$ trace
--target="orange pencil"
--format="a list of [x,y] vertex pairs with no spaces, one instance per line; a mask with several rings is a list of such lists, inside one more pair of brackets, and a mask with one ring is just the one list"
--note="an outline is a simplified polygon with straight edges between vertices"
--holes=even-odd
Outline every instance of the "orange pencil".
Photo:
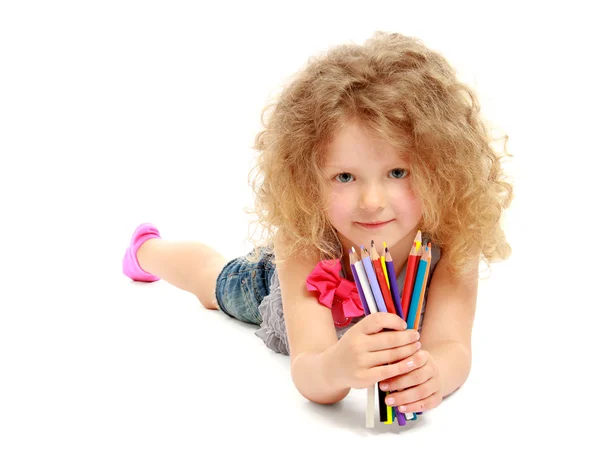
[[427,282],[431,261],[431,243],[428,243],[423,257],[426,259],[426,267],[422,290],[421,290],[419,302],[417,311],[415,319],[415,330],[418,330],[424,297],[424,294],[427,286]]
[[387,284],[386,280],[381,263],[381,258],[378,253],[374,246],[373,240],[372,242],[371,249],[371,257],[377,278],[384,300],[386,306],[386,310],[390,313],[396,314],[390,290]]

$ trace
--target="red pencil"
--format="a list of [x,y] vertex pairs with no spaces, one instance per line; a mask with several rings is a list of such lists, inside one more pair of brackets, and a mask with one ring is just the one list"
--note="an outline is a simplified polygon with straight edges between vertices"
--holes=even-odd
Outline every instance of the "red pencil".
[[[393,301],[390,290],[388,287],[382,265],[380,256],[374,246],[372,240],[371,253],[371,258],[375,271],[376,275],[384,300],[386,306],[386,310],[390,313],[396,313]],[[391,274],[390,277],[394,277]]]
[[416,241],[412,247],[408,258],[404,284],[401,301],[403,315],[403,319],[407,320],[408,310],[412,294],[416,273],[417,264],[419,259],[420,248],[418,253],[416,247]]

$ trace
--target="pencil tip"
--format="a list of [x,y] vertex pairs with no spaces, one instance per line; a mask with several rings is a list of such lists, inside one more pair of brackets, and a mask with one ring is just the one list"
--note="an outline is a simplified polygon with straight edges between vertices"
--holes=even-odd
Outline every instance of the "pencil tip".
[[371,247],[375,246],[374,245],[374,240],[371,240]]

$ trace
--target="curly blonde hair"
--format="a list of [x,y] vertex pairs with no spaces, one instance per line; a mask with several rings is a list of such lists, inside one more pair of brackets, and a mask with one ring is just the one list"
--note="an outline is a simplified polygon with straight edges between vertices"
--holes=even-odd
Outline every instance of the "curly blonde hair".
[[465,268],[467,260],[477,251],[485,262],[507,259],[512,252],[500,223],[502,212],[513,200],[513,187],[507,180],[501,165],[502,158],[511,155],[506,152],[506,135],[502,152],[496,152],[481,116],[477,95],[468,86],[458,81],[455,71],[442,55],[429,49],[418,38],[378,31],[362,45],[344,44],[309,59],[306,67],[297,73],[275,101],[264,107],[261,119],[264,128],[255,138],[254,149],[258,151],[257,164],[250,171],[249,182],[255,194],[255,209],[245,209],[257,216],[267,239],[253,240],[255,247],[272,247],[274,234],[280,233],[288,244],[285,255],[278,255],[280,262],[293,255],[318,255],[320,259],[334,259],[343,257],[340,242],[326,215],[325,180],[322,170],[327,147],[337,132],[349,119],[358,120],[375,134],[404,151],[409,144],[412,185],[424,208],[420,228],[447,256],[452,274],[460,274]]

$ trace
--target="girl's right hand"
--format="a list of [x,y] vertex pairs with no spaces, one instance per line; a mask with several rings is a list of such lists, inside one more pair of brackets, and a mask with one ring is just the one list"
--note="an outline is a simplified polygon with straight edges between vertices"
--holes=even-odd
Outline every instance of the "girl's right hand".
[[397,376],[402,373],[402,366],[399,362],[417,352],[420,348],[419,333],[415,330],[406,328],[406,322],[396,314],[381,312],[377,312],[367,316],[350,329],[332,346],[325,353],[328,360],[328,369],[332,382],[336,388],[348,388],[363,389],[388,378]]

